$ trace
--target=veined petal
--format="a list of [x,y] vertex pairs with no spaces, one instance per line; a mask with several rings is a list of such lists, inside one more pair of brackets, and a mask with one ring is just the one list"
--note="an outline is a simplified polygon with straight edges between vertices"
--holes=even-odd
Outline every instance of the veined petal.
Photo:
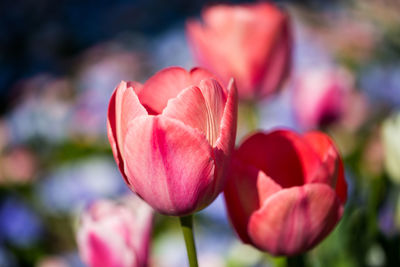
[[217,195],[221,190],[222,191],[225,185],[227,177],[227,172],[231,160],[231,156],[234,150],[236,136],[237,124],[237,120],[238,98],[237,91],[235,83],[233,79],[231,79],[228,86],[228,95],[219,127],[219,135],[217,140],[214,146],[214,152],[216,159],[216,163],[219,169],[218,178],[214,187],[214,191]]
[[169,100],[167,105],[162,114],[169,117],[177,119],[188,125],[201,131],[205,135],[211,146],[213,146],[219,134],[219,127],[225,103],[223,88],[213,79],[209,79],[200,81],[200,88],[196,87],[190,87],[181,92],[176,98]]
[[311,248],[327,235],[334,227],[341,217],[343,211],[343,207],[332,188],[325,184],[308,184],[301,187],[294,187],[282,190],[266,200],[263,206],[251,216],[248,227],[249,235],[256,246],[263,250],[269,251],[272,255],[293,255],[301,253]]
[[209,185],[213,182],[215,165],[212,149],[205,137],[197,130],[187,126],[177,120],[161,115],[159,116],[139,117],[130,123],[125,142],[125,152],[124,156],[125,170],[129,180],[139,195],[154,208],[163,214],[174,215],[184,215],[189,214],[209,204],[214,199],[207,199],[207,204],[197,201],[209,192]]

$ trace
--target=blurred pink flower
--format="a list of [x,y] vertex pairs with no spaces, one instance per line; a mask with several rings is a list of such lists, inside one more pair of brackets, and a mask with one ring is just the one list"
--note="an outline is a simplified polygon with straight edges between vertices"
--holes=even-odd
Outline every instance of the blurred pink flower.
[[287,130],[278,130],[268,133],[257,133],[245,140],[235,152],[234,159],[225,191],[225,198],[229,217],[236,231],[242,240],[274,255],[294,255],[307,251],[317,244],[331,232],[341,217],[347,197],[347,189],[342,160],[332,140],[326,135],[320,132],[309,132],[302,136]]
[[118,204],[113,202],[104,200],[96,202],[82,215],[80,227],[77,234],[77,241],[81,256],[84,262],[91,267],[129,267],[148,266],[148,261],[149,247],[151,235],[153,213],[151,208],[144,202],[140,198],[131,196],[123,203]]
[[194,68],[190,72],[178,67],[171,67],[162,70],[153,76],[143,85],[133,82],[121,82],[111,97],[108,113],[108,135],[115,159],[129,187],[160,213],[171,215],[182,215],[189,214],[204,208],[212,202],[223,189],[226,179],[226,171],[235,142],[237,114],[237,93],[233,80],[228,84],[228,91],[208,72],[200,68]]
[[37,163],[36,159],[34,155],[31,151],[26,148],[21,146],[12,148],[8,151],[4,152],[2,156],[0,153],[0,183],[25,183],[33,180],[37,170]]
[[346,109],[346,104],[352,104],[347,101],[353,88],[353,78],[349,73],[342,69],[309,69],[299,73],[295,79],[293,90],[293,106],[296,119],[301,127],[307,129],[311,129],[326,125],[340,119]]
[[200,63],[216,73],[225,82],[234,77],[238,86],[239,98],[246,100],[252,100],[269,95],[278,89],[290,70],[291,52],[291,34],[288,16],[277,7],[269,3],[258,3],[256,4],[234,5],[218,5],[206,9],[202,14],[204,24],[192,20],[187,23],[187,34],[195,55]]

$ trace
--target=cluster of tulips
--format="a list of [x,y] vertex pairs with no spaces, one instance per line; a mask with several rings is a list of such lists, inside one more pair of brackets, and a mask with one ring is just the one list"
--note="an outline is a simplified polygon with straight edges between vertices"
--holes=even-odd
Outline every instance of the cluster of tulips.
[[292,37],[288,14],[268,2],[236,6],[220,5],[207,8],[202,15],[203,22],[191,21],[187,23],[187,35],[200,66],[188,71],[179,67],[171,67],[161,70],[144,83],[121,81],[111,97],[108,112],[108,136],[117,165],[127,185],[143,202],[138,198],[128,201],[141,204],[118,204],[106,202],[96,203],[83,218],[78,235],[78,241],[83,259],[89,266],[147,266],[152,213],[150,208],[164,215],[179,216],[187,245],[190,265],[197,266],[197,262],[192,229],[192,215],[208,206],[223,192],[230,221],[241,240],[273,255],[293,256],[311,249],[330,233],[342,216],[347,196],[347,188],[342,160],[337,148],[329,136],[319,131],[300,133],[287,129],[279,129],[268,132],[252,132],[235,148],[238,106],[238,101],[256,101],[269,96],[281,88],[290,71]]

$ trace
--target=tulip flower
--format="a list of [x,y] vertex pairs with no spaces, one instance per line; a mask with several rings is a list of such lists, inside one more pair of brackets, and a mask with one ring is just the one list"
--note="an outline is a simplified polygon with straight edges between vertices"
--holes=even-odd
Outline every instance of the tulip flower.
[[306,251],[314,246],[329,234],[338,222],[342,215],[347,195],[347,190],[341,158],[334,144],[328,136],[320,132],[309,132],[302,136],[287,130],[277,130],[270,133],[256,133],[243,142],[235,152],[233,162],[225,192],[226,205],[230,219],[236,231],[243,242],[253,245],[261,250],[269,252],[274,255],[295,255]]
[[291,48],[291,35],[288,16],[277,7],[269,3],[255,3],[257,4],[233,5],[218,5],[207,8],[202,14],[203,24],[192,20],[187,23],[187,35],[193,51],[199,63],[217,74],[222,80],[226,81],[233,76],[237,82],[240,98],[246,100],[252,100],[269,95],[278,89],[288,74],[290,68]]
[[83,214],[77,236],[78,245],[82,259],[89,267],[140,267],[147,266],[148,261],[149,243],[151,235],[153,212],[151,208],[138,197],[131,197],[122,203],[118,203],[104,200],[93,203],[87,211]]
[[388,118],[383,122],[382,129],[382,138],[384,150],[384,155],[385,159],[384,160],[385,168],[387,172],[390,179],[396,184],[400,184],[400,142],[399,138],[400,134],[400,113],[393,116]]
[[312,129],[321,126],[325,126],[339,119],[344,115],[347,105],[351,105],[350,100],[351,92],[353,88],[353,80],[351,74],[341,69],[311,69],[302,71],[295,80],[293,94],[293,104],[295,115],[300,126],[305,129]]
[[236,90],[233,80],[228,84],[228,92],[206,69],[194,68],[190,72],[178,67],[170,67],[159,72],[142,85],[135,82],[121,82],[111,97],[108,113],[108,135],[116,161],[128,186],[156,210],[163,214],[179,216],[188,215],[209,205],[223,189],[226,181],[226,169],[229,164],[235,141],[237,113],[237,101]]

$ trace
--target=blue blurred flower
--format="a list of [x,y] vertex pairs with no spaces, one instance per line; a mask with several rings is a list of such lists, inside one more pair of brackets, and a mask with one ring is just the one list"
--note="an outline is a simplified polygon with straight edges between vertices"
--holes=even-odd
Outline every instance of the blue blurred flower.
[[109,158],[96,157],[87,159],[78,162],[67,164],[53,171],[49,176],[45,178],[38,184],[37,189],[41,201],[47,210],[51,212],[69,212],[85,205],[96,199],[104,197],[116,197],[129,190],[125,184],[114,162]]
[[360,81],[361,87],[366,93],[370,99],[372,103],[377,103],[382,102],[392,107],[400,108],[400,65],[375,65],[372,67],[366,68],[361,74],[361,79]]
[[21,201],[14,197],[10,197],[5,199],[0,205],[0,235],[2,240],[9,242],[17,246],[23,247],[27,247],[31,245],[39,239],[42,231],[42,225],[40,220],[36,214],[27,206]]

